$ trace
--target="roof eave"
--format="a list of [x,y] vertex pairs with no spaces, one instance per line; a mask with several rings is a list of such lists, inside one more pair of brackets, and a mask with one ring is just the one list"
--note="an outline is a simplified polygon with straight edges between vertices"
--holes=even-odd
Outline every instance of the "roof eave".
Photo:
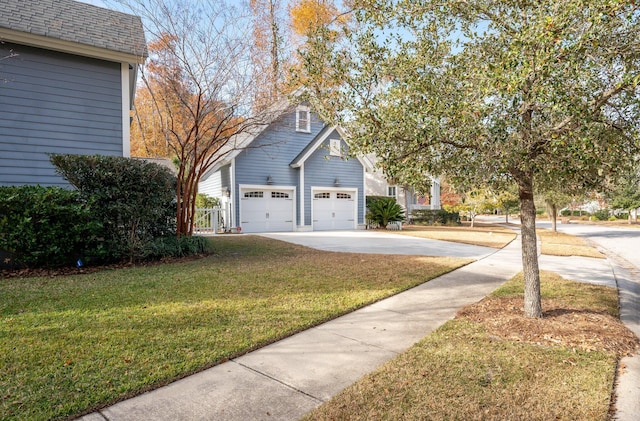
[[141,47],[140,55],[125,53],[74,42],[18,31],[12,30],[5,28],[0,28],[0,41],[2,41],[19,44],[56,51],[98,59],[114,62],[134,64],[143,64],[147,56],[146,46]]

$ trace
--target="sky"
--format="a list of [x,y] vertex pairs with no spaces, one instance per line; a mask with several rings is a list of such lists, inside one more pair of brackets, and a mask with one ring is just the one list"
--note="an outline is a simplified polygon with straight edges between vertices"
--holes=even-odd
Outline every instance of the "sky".
[[91,4],[102,7],[107,8],[107,7],[103,1],[101,0],[75,0],[77,1],[85,3]]

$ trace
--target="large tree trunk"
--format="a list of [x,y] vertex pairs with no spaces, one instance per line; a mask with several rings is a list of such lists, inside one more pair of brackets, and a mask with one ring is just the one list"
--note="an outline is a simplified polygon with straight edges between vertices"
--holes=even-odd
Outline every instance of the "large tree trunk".
[[520,202],[521,224],[522,257],[524,276],[524,308],[525,316],[533,318],[541,318],[542,314],[539,269],[538,262],[536,229],[535,225],[536,211],[533,196],[533,184],[531,178],[519,181],[519,196]]
[[552,229],[553,232],[557,232],[557,205],[554,203],[549,204],[549,205],[551,213],[551,217]]

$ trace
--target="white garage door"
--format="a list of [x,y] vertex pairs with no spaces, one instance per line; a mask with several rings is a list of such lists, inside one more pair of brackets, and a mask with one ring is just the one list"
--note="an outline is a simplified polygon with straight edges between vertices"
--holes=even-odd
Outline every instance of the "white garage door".
[[352,191],[325,191],[315,190],[313,196],[313,230],[333,230],[356,229],[356,194]]
[[241,194],[240,213],[241,227],[243,232],[269,232],[294,231],[294,198],[293,190],[271,189],[242,189]]

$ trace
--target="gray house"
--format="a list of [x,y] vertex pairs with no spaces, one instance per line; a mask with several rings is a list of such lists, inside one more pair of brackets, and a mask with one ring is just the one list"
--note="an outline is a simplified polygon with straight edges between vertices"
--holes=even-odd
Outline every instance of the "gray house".
[[363,160],[347,156],[348,147],[337,128],[328,126],[305,106],[299,106],[295,109],[288,111],[258,132],[232,142],[239,146],[216,163],[200,182],[199,192],[221,199],[227,227],[240,227],[243,232],[296,231],[353,229],[365,226],[365,164]]
[[146,43],[141,21],[138,17],[70,0],[2,0],[0,11],[0,185],[38,184],[43,185],[65,185],[64,180],[57,175],[48,160],[48,153],[95,154],[129,156],[129,138],[130,116],[136,84],[137,65],[143,63],[147,55]]

